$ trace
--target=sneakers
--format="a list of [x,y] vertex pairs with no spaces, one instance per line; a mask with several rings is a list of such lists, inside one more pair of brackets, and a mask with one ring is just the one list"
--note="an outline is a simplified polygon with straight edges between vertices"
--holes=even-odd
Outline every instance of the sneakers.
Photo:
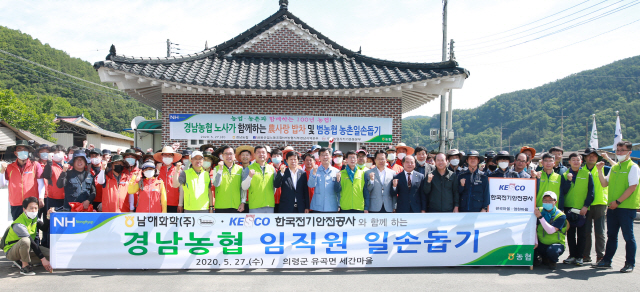
[[584,257],[583,259],[583,263],[592,263],[592,259],[589,257]]
[[635,267],[629,264],[625,264],[625,266],[619,271],[622,273],[628,273],[633,272],[634,268]]
[[572,257],[570,257],[566,259],[562,262],[565,264],[576,264],[576,258]]
[[37,274],[33,271],[33,267],[30,265],[29,265],[25,267],[20,269],[20,274],[27,276],[32,276]]
[[578,266],[583,266],[583,259],[581,258],[575,260],[575,265]]
[[611,262],[606,262],[605,260],[601,260],[596,264],[592,266],[592,268],[605,269],[609,269],[613,266],[611,266]]

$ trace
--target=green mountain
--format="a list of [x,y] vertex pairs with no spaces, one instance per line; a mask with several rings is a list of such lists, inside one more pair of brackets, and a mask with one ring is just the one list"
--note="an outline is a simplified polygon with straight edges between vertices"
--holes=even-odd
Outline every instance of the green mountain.
[[[596,114],[596,118],[600,147],[611,145],[613,140],[616,116],[615,111],[619,111],[623,138],[632,142],[640,142],[640,55],[618,61],[596,69],[583,71],[532,89],[517,91],[496,96],[477,108],[453,111],[453,126],[456,136],[452,146],[464,150],[474,149],[481,152],[500,149],[500,137],[502,125],[502,141],[503,149],[515,152],[525,145],[531,146],[540,151],[561,145],[561,130],[564,125],[564,136],[563,145],[565,150],[581,150],[587,146],[592,126],[592,114]],[[402,132],[402,140],[409,145],[426,145],[430,150],[438,146],[429,140],[429,128],[439,129],[439,114],[429,118],[403,119]],[[563,126],[559,116],[565,115]]]
[[54,123],[38,121],[45,120],[52,121],[55,115],[76,115],[81,113],[101,127],[109,131],[118,132],[130,127],[131,120],[136,116],[155,117],[155,110],[130,98],[121,92],[90,84],[46,69],[19,58],[17,56],[74,76],[96,83],[101,84],[97,73],[89,62],[70,57],[66,52],[52,48],[27,34],[0,26],[0,77],[0,106],[0,119],[4,119],[15,126],[28,130],[45,138],[49,138],[55,127]]

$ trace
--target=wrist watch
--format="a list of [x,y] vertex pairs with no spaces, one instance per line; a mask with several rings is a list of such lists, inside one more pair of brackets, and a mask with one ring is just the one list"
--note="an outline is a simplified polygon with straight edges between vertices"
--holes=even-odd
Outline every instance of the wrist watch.
[[619,205],[622,203],[618,200],[615,200],[615,202]]
[[543,216],[540,216],[536,218],[539,219],[539,220],[543,218]]

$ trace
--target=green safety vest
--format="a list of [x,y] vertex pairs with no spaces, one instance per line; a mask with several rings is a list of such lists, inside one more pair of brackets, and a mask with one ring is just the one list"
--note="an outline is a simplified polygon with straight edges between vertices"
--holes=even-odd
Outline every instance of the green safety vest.
[[598,168],[594,166],[590,172],[591,172],[592,177],[594,185],[594,200],[592,204],[591,203],[592,206],[597,205],[608,205],[608,187],[602,187],[599,176]]
[[356,168],[353,183],[351,181],[348,174],[346,169],[340,171],[341,178],[340,182],[342,189],[340,199],[340,206],[341,210],[357,210],[364,211],[364,198],[363,194],[364,188],[364,170]]
[[[237,209],[241,202],[241,191],[242,175],[243,167],[234,164],[232,167],[230,173],[225,164],[222,167],[223,171],[222,172],[221,183],[215,190],[215,208],[218,209],[231,209],[229,208]],[[220,166],[216,166],[214,173],[219,171]]]
[[[629,160],[619,163],[612,167],[610,171],[609,178],[609,200],[614,201],[619,199],[629,186],[628,177],[631,167],[635,164],[630,158]],[[625,200],[616,208],[633,209],[640,209],[640,199],[639,192],[640,188],[636,188],[636,190]]]
[[[581,167],[571,183],[570,189],[566,195],[565,194],[564,205],[565,208],[569,207],[578,209],[582,209],[587,196],[588,188],[589,176],[590,172],[584,167]],[[567,170],[563,175],[564,179],[568,181],[567,175],[572,170]]]
[[[548,176],[546,172],[542,169],[541,176],[536,201],[536,207],[542,207],[543,199],[543,194],[547,191],[553,191],[558,197],[560,196],[561,176],[555,172]],[[557,207],[558,202],[556,202]]]
[[209,193],[210,177],[209,173],[202,168],[200,174],[197,174],[193,168],[190,168],[185,171],[186,177],[186,182],[183,188],[184,196],[184,209],[189,211],[208,210],[209,208]]
[[37,217],[33,219],[29,219],[24,212],[11,224],[10,229],[5,240],[5,245],[4,249],[5,255],[9,251],[11,247],[17,243],[20,239],[13,229],[13,224],[22,224],[26,226],[31,238],[35,239],[36,234],[37,230],[37,221],[38,221]]
[[[566,232],[569,226],[569,222],[565,219],[565,223],[561,230],[557,231],[552,234],[548,234],[544,229],[541,224],[538,224],[537,229],[537,235],[539,242],[546,245],[559,244],[565,245]],[[551,224],[560,217],[566,214],[556,208],[557,211],[556,214],[550,223]],[[543,208],[539,206],[539,211],[542,212]]]
[[275,207],[275,190],[273,184],[275,173],[275,169],[272,165],[265,164],[264,169],[264,175],[262,172],[260,165],[257,163],[253,163],[248,168],[255,171],[255,173],[251,180],[249,191],[250,203],[251,209],[255,209],[265,207]]

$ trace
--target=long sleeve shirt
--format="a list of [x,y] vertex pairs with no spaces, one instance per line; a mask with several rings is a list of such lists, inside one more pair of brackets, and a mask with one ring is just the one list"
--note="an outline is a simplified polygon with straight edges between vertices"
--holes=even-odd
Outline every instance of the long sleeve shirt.
[[336,175],[341,171],[336,168],[331,166],[327,168],[320,164],[315,175],[312,170],[309,176],[308,187],[310,188],[314,188],[314,195],[311,201],[310,208],[312,210],[322,212],[337,212],[339,207],[340,193],[335,191],[334,186],[336,184],[340,185],[335,181]]

